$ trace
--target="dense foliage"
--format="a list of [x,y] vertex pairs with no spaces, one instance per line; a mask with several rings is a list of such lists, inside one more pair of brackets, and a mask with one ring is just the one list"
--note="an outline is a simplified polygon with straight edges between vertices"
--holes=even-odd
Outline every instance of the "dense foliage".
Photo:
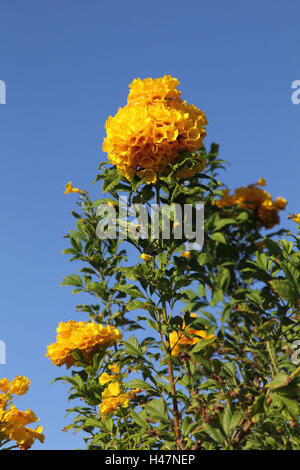
[[[64,277],[63,285],[73,286],[73,293],[82,292],[92,295],[92,302],[77,306],[77,310],[88,314],[90,322],[117,328],[123,336],[111,347],[95,350],[87,356],[79,348],[71,351],[74,359],[71,375],[60,378],[71,384],[69,399],[79,398],[85,403],[70,410],[75,415],[73,424],[67,427],[84,430],[88,449],[300,449],[299,400],[300,368],[293,348],[299,335],[300,263],[299,238],[284,231],[266,232],[255,208],[241,201],[233,201],[232,205],[219,203],[224,197],[224,186],[217,180],[225,162],[218,159],[218,146],[213,144],[208,154],[202,147],[197,153],[183,153],[180,162],[172,165],[167,175],[160,175],[156,182],[147,184],[136,175],[130,182],[112,166],[101,164],[96,181],[101,181],[105,198],[92,202],[86,192],[81,193],[78,212],[73,211],[77,227],[67,235],[71,246],[63,251],[80,264],[78,273]],[[119,195],[128,196],[128,206],[139,203],[150,211],[150,204],[192,204],[196,212],[199,201],[205,206],[205,240],[201,250],[185,250],[187,239],[174,237],[174,229],[169,239],[137,238],[138,224],[130,223],[128,239],[117,236],[124,224],[118,224],[116,239],[100,239],[95,235],[99,220],[108,222],[105,214],[97,211],[98,205],[107,204],[119,211]],[[192,169],[204,157],[206,164],[205,173],[197,173],[187,178],[174,178],[175,173],[187,165]],[[173,228],[177,225],[171,213]]]

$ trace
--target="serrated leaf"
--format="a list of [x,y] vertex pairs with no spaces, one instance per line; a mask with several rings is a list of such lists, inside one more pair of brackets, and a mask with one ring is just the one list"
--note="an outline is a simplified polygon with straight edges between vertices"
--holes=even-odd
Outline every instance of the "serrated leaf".
[[143,356],[143,354],[141,348],[137,339],[133,336],[126,341],[123,342],[128,353],[135,356]]
[[159,400],[153,399],[146,405],[146,409],[149,414],[153,419],[157,419],[161,422],[165,424],[170,424],[170,422],[168,414],[164,400],[162,399]]
[[147,423],[146,420],[147,416],[145,411],[143,410],[142,412],[138,413],[132,410],[131,412],[131,416],[136,423],[141,427],[143,428],[147,427]]
[[206,423],[202,423],[202,426],[204,430],[212,439],[221,444],[222,443],[224,442],[224,438],[220,430],[216,428],[213,428],[210,424]]
[[129,388],[139,388],[147,390],[153,389],[153,387],[151,385],[144,381],[140,379],[134,379],[125,385]]

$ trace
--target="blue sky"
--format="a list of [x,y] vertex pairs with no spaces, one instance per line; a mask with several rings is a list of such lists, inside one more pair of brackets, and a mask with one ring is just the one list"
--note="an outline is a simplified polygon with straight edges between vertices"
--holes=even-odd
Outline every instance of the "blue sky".
[[205,2],[201,0],[182,2],[176,0],[111,2],[96,0],[26,0],[2,0],[0,4],[1,23],[0,36],[0,79],[5,81],[7,88],[7,103],[0,106],[0,142],[1,252],[0,275],[1,279],[0,340],[5,341],[7,349],[7,365],[0,365],[0,376],[27,375],[32,381],[29,393],[17,402],[19,408],[31,407],[39,417],[46,435],[44,446],[36,444],[35,449],[64,449],[83,448],[81,437],[60,430],[69,422],[65,417],[67,386],[60,383],[50,386],[50,380],[66,372],[54,367],[45,356],[46,345],[53,341],[58,321],[87,318],[73,312],[78,301],[66,287],[57,287],[64,275],[74,271],[67,258],[59,253],[67,245],[63,237],[74,225],[70,212],[74,207],[76,195],[63,195],[65,183],[71,180],[75,186],[89,190],[94,198],[101,198],[101,188],[92,184],[100,161],[107,158],[101,149],[106,118],[126,103],[129,82],[136,78],[157,77],[169,74],[179,78],[184,99],[205,111],[208,121],[206,143],[219,142],[221,156],[230,161],[231,165],[221,179],[232,188],[254,182],[261,177],[267,178],[267,190],[274,196],[287,197],[288,205],[281,218],[286,227],[295,229],[295,223],[285,220],[288,213],[300,211],[299,193],[300,105],[291,104],[292,82],[300,78],[299,63],[299,2],[263,1],[242,2],[235,0]]

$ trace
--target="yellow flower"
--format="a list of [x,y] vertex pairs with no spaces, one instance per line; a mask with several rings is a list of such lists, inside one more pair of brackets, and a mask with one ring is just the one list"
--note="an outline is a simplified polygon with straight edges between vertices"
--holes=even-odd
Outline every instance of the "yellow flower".
[[266,182],[265,178],[260,178],[257,182],[256,184],[260,186],[264,186],[262,187],[266,186]]
[[106,327],[94,322],[78,322],[71,320],[64,323],[62,322],[58,325],[56,343],[53,343],[48,346],[46,355],[50,358],[53,364],[60,366],[65,364],[68,368],[74,364],[74,360],[72,352],[77,349],[81,351],[88,361],[90,359],[90,355],[95,351],[102,351],[111,346],[122,337],[118,329],[112,326],[106,326]]
[[0,381],[0,391],[6,394],[13,395],[11,394],[21,395],[25,394],[28,390],[30,382],[28,378],[24,376],[18,375],[17,377],[10,382],[8,378],[2,378]]
[[13,405],[11,405],[11,406],[5,414],[5,420],[14,422],[15,425],[20,425],[24,426],[30,423],[38,421],[38,419],[34,413],[31,409],[28,409],[24,412],[19,410]]
[[102,419],[105,420],[107,415],[116,411],[119,406],[124,407],[129,407],[129,402],[130,396],[126,393],[121,393],[121,388],[119,382],[114,382],[109,384],[107,388],[102,392],[102,396],[103,400],[99,405],[99,410],[102,415]]
[[155,79],[150,78],[142,79],[138,78],[133,80],[129,87],[128,103],[132,102],[136,103],[140,101],[148,103],[152,103],[158,100],[162,100],[175,98],[179,98],[181,94],[177,87],[180,83],[177,79],[167,75],[163,77]]
[[6,394],[9,390],[10,386],[10,383],[8,378],[2,378],[0,381],[0,391]]
[[292,214],[291,216],[288,217],[290,218],[295,222],[298,224],[300,224],[300,213],[296,214]]
[[145,253],[144,253],[140,255],[140,258],[145,261],[150,261],[152,258],[152,256]]
[[75,193],[79,193],[83,194],[85,192],[81,190],[80,190],[77,188],[73,187],[72,182],[68,182],[65,187],[65,191],[64,194]]
[[[259,188],[253,184],[246,187],[241,187],[236,189],[233,195],[230,195],[228,189],[223,190],[223,196],[218,200],[212,203],[221,208],[236,206],[253,210],[256,217],[261,224],[266,228],[271,228],[280,222],[278,211],[284,209],[287,203],[285,199],[280,197],[273,201],[271,195],[263,189]],[[265,181],[262,177],[255,185],[264,185]]]
[[111,381],[115,378],[115,375],[111,375],[105,372],[99,377],[99,384],[101,385],[105,385],[105,384],[110,382]]
[[125,393],[121,391],[121,387],[119,382],[114,382],[109,384],[107,388],[102,392],[102,396],[103,400],[99,405],[99,410],[102,416],[102,420],[105,420],[107,415],[112,413],[116,411],[120,406],[124,408],[129,406],[130,400],[135,400],[137,394],[142,392],[143,390],[139,388],[133,389]]
[[43,427],[39,426],[34,430],[26,426],[29,424],[38,421],[38,419],[32,410],[28,409],[24,412],[20,411],[12,404],[9,409],[1,412],[0,418],[1,422],[1,431],[6,435],[8,439],[12,441],[16,441],[18,447],[22,450],[26,450],[31,447],[35,439],[37,439],[41,442],[44,442],[44,436],[42,432]]
[[189,260],[191,259],[191,255],[190,251],[182,251],[181,254],[181,256],[187,258]]
[[120,371],[119,368],[120,367],[116,364],[112,364],[114,365],[109,365],[108,367],[113,373],[114,374],[109,374],[105,372],[99,377],[99,381],[100,385],[105,385],[105,384],[110,382],[116,378],[117,378],[117,374],[118,376]]
[[112,382],[114,383],[110,383],[107,388],[103,391],[102,396],[103,398],[107,398],[114,397],[120,395],[121,391],[119,382]]
[[28,378],[19,375],[14,379],[12,381],[10,387],[10,393],[18,395],[22,395],[26,393],[27,392],[29,387],[30,381]]
[[[185,323],[183,320],[182,331],[174,331],[170,333],[169,338],[170,345],[171,349],[171,356],[178,356],[182,352],[188,349],[199,342],[200,339],[202,338],[206,340],[215,339],[216,337],[212,334],[208,335],[205,330],[196,330],[185,325]],[[192,317],[198,317],[194,314],[191,314]],[[186,331],[189,336],[184,335]]]
[[[206,135],[205,127],[207,123],[205,114],[196,107],[188,104],[180,98],[180,91],[176,88],[179,84],[178,80],[170,76],[155,79],[149,78],[142,80],[137,78],[129,85],[130,89],[126,106],[119,109],[115,117],[109,116],[105,124],[106,134],[103,144],[103,148],[112,164],[116,166],[120,174],[131,180],[136,174],[148,184],[155,183],[159,174],[166,171],[168,164],[173,164],[180,159],[180,153],[184,151],[194,152],[203,147],[203,140]],[[200,168],[198,164],[196,171]]]
[[120,372],[120,370],[118,364],[111,364],[113,365],[108,365],[108,367],[114,374],[118,375]]
[[43,427],[41,426],[36,426],[38,427],[34,430],[26,427],[23,430],[24,433],[21,440],[20,438],[17,443],[18,443],[19,448],[22,450],[26,450],[30,448],[34,442],[34,439],[38,439],[41,443],[43,443],[45,439],[45,437],[42,433]]
[[276,201],[275,199],[275,204],[276,208],[280,210],[284,210],[287,204],[287,200],[286,199],[281,197],[277,197]]

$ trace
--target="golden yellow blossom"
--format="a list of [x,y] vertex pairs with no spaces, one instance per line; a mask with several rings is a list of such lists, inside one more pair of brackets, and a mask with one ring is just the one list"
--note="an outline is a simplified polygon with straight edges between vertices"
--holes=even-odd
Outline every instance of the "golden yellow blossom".
[[298,224],[300,224],[300,213],[296,214],[294,214],[290,215],[289,219],[290,218],[295,222]]
[[129,86],[128,104],[131,102],[136,103],[140,101],[144,103],[152,103],[158,100],[166,100],[175,98],[179,98],[181,93],[177,88],[180,83],[177,79],[172,77],[168,75],[163,76],[165,77],[154,79],[150,78],[142,79],[138,78],[133,80],[133,82]]
[[223,190],[223,195],[219,200],[212,202],[221,208],[231,207],[236,205],[242,208],[247,208],[253,210],[255,215],[261,224],[267,228],[271,228],[280,222],[278,211],[284,209],[287,203],[285,199],[280,197],[273,201],[271,195],[264,190],[256,186],[258,184],[262,185],[266,181],[261,178],[258,183],[250,185],[246,187],[240,187],[235,190],[234,194],[230,195],[228,189]]
[[[188,326],[186,326],[183,320],[182,331],[174,331],[170,333],[169,338],[170,345],[171,349],[171,356],[177,356],[199,342],[200,339],[202,338],[206,340],[215,339],[215,335],[211,334],[209,336],[205,330],[196,330]],[[191,336],[186,336],[185,331],[186,333]],[[191,316],[195,317],[195,314],[191,315]]]
[[144,253],[140,255],[140,258],[145,261],[150,261],[152,258],[152,256],[145,253]]
[[0,391],[6,394],[9,390],[10,386],[10,382],[8,378],[2,378],[0,381]]
[[256,184],[260,186],[264,186],[262,187],[266,186],[266,182],[265,178],[260,178],[257,182]]
[[61,322],[57,329],[57,334],[56,343],[53,343],[48,346],[46,355],[50,358],[53,364],[60,366],[65,364],[68,368],[75,363],[72,355],[72,351],[79,349],[87,359],[89,359],[91,352],[103,350],[112,345],[122,337],[118,329],[112,326],[106,326],[106,327],[94,322],[78,322],[71,320],[65,323]]
[[13,395],[11,394],[21,395],[25,394],[28,390],[30,382],[28,378],[24,376],[18,375],[17,377],[10,382],[9,379],[5,378],[1,379],[0,382],[0,391],[6,394],[8,394]]
[[111,364],[113,365],[108,365],[108,367],[114,374],[118,375],[120,372],[120,370],[118,364]]
[[105,385],[107,383],[111,382],[115,377],[115,375],[111,375],[105,372],[104,373],[100,375],[99,380],[99,384],[101,385]]
[[65,187],[65,192],[64,192],[65,194],[74,193],[79,193],[83,194],[85,192],[77,188],[73,187],[72,182],[68,182]]
[[26,393],[28,390],[30,384],[30,380],[27,378],[23,376],[18,375],[15,379],[13,379],[10,385],[10,393],[18,395],[22,395]]
[[113,413],[117,411],[119,407],[125,408],[129,406],[131,400],[135,400],[137,394],[142,392],[143,390],[139,388],[129,390],[128,392],[122,392],[120,383],[117,381],[109,384],[107,388],[102,392],[102,396],[103,400],[99,405],[99,410],[102,416],[102,420],[105,420],[107,415]]
[[180,98],[180,91],[176,88],[179,84],[178,80],[169,76],[155,79],[149,78],[143,80],[139,79],[134,80],[129,86],[130,89],[126,106],[119,109],[115,117],[109,116],[105,124],[106,134],[103,144],[103,151],[107,153],[108,158],[117,168],[120,174],[130,180],[136,174],[148,184],[156,182],[158,174],[166,170],[167,165],[177,162],[180,157],[180,152],[187,151],[194,152],[203,146],[203,140],[206,135],[205,127],[207,123],[205,114],[196,107],[188,104]]
[[27,392],[30,382],[26,377],[19,375],[10,382],[7,378],[2,378],[0,381],[0,390],[2,393],[0,396],[0,434],[4,435],[8,441],[15,441],[18,447],[22,450],[26,450],[30,448],[36,439],[43,443],[45,438],[42,432],[42,427],[38,426],[35,430],[26,426],[39,420],[31,409],[28,409],[24,412],[19,410],[12,403],[13,395],[22,395]]
[[182,251],[181,254],[181,256],[187,258],[189,261],[191,258],[191,252],[189,251]]
[[109,365],[108,367],[113,373],[114,374],[109,374],[105,372],[99,377],[99,381],[100,385],[105,385],[105,384],[110,382],[115,379],[116,379],[120,372],[119,366],[116,364],[112,364],[114,365]]
[[287,200],[286,199],[281,197],[277,197],[277,199],[275,201],[276,208],[280,210],[284,210],[287,204]]

